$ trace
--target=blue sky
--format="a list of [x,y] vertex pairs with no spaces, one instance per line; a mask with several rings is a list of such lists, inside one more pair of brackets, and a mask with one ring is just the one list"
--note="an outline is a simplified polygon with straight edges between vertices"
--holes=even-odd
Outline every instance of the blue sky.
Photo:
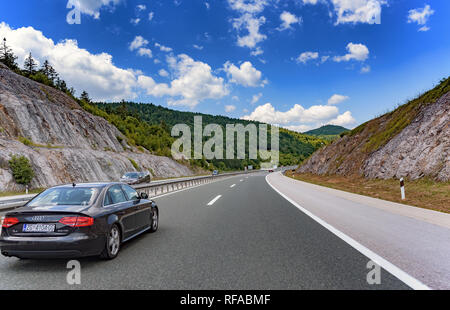
[[[6,37],[21,63],[30,50],[39,62],[48,59],[66,81],[76,89],[78,95],[85,89],[95,99],[108,101],[126,99],[142,102],[151,102],[179,110],[195,111],[263,121],[300,131],[304,131],[325,124],[337,124],[351,128],[389,110],[433,86],[450,73],[450,2],[440,0],[166,0],[38,0],[0,1],[0,37]],[[80,13],[80,24],[69,24],[67,16],[73,9]]]

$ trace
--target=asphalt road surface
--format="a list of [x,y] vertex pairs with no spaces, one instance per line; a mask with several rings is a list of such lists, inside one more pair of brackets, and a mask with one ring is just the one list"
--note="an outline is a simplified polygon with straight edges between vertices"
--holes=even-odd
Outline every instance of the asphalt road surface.
[[299,289],[408,289],[410,288],[385,270],[381,270],[381,284],[369,285],[367,281],[369,259],[299,210],[270,187],[265,180],[266,173],[232,177],[209,184],[171,194],[155,199],[160,207],[160,228],[156,234],[145,234],[125,244],[116,259],[112,261],[103,261],[96,258],[81,258],[81,285],[71,285],[66,282],[68,260],[23,260],[12,258],[0,257],[0,289]]

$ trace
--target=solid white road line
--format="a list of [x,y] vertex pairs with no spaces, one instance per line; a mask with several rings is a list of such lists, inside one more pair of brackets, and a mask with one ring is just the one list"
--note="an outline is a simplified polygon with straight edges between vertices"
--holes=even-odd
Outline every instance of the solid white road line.
[[211,206],[218,200],[223,196],[219,195],[216,197],[207,204],[209,206]]
[[236,186],[236,184],[234,184],[229,187],[232,188]]
[[268,179],[268,174],[265,179],[268,184],[279,194],[288,201],[295,206],[301,211],[311,218],[334,234],[341,239],[364,255],[397,278],[401,281],[415,290],[430,290],[430,288],[421,282],[388,261],[364,246],[352,238],[332,226],[298,204],[282,193],[271,184]]

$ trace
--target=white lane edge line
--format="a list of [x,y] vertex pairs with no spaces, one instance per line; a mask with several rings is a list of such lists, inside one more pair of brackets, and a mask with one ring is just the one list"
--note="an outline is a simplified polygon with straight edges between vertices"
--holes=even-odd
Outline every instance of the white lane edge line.
[[209,206],[211,206],[218,200],[223,196],[221,195],[219,195],[216,197],[207,204]]
[[401,281],[410,287],[415,290],[431,290],[431,288],[421,282],[385,259],[369,249],[344,233],[334,227],[304,208],[281,192],[277,189],[269,182],[268,178],[268,174],[265,179],[268,184],[280,195],[296,207],[301,211],[345,242],[354,248],[362,254],[367,257]]
[[236,184],[234,184],[229,187],[232,188],[236,186]]

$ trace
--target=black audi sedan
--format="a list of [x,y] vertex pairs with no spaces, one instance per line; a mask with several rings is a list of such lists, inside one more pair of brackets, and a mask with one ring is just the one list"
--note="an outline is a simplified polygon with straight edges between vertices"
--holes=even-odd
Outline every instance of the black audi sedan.
[[29,258],[68,258],[90,256],[99,256],[105,259],[113,259],[118,255],[121,244],[145,232],[154,232],[158,229],[159,211],[155,203],[144,193],[138,194],[131,186],[121,183],[91,183],[89,184],[76,184],[53,187],[42,192],[24,206],[7,213],[1,224],[0,246],[1,254],[8,257]]

